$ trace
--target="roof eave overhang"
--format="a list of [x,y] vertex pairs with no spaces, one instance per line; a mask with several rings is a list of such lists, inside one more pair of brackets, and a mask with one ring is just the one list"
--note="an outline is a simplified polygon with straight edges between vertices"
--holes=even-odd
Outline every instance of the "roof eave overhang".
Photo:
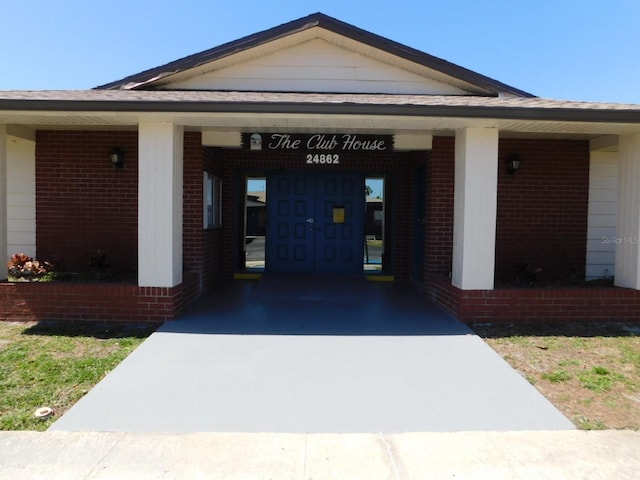
[[619,110],[597,109],[482,106],[420,105],[355,104],[347,103],[249,102],[207,102],[177,101],[173,102],[153,101],[108,101],[22,100],[0,100],[0,111],[45,112],[108,112],[137,113],[218,113],[293,114],[407,116],[474,118],[518,120],[640,124],[640,110]]

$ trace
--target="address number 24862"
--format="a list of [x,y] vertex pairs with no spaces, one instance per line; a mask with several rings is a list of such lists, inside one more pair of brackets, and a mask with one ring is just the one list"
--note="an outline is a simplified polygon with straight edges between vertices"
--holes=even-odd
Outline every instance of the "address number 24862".
[[340,163],[340,158],[338,154],[306,154],[306,164],[327,164],[336,165]]

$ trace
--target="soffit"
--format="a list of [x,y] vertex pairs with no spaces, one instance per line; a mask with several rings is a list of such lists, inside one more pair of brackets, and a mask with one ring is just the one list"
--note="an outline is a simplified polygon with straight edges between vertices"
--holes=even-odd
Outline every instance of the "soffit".
[[546,121],[509,120],[501,119],[473,119],[462,117],[453,117],[356,115],[260,114],[236,113],[146,113],[132,112],[115,115],[111,112],[94,112],[89,115],[79,112],[6,112],[0,112],[0,123],[25,126],[33,129],[122,130],[136,129],[140,122],[172,122],[189,130],[211,130],[252,132],[329,133],[343,132],[388,134],[415,133],[449,135],[462,128],[498,128],[501,136],[520,136],[554,138],[582,138],[587,139],[602,135],[623,135],[640,134],[640,124]]

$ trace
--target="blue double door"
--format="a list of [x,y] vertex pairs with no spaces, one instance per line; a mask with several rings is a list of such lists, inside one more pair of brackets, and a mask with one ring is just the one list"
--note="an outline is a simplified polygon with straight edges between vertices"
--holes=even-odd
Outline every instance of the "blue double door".
[[267,176],[267,224],[266,247],[266,271],[274,273],[356,273],[363,271],[365,201],[365,181],[363,175],[314,173],[275,173]]

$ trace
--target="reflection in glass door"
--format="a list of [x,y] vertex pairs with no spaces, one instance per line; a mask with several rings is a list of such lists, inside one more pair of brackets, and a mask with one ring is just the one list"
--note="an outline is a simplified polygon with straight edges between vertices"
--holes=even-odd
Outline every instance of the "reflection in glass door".
[[364,254],[364,271],[370,273],[381,272],[383,265],[384,239],[385,226],[384,223],[384,178],[380,177],[366,177],[365,182],[366,214],[365,227]]
[[261,271],[265,268],[266,214],[267,197],[266,184],[266,179],[263,177],[247,177],[246,185],[245,216],[245,269]]

